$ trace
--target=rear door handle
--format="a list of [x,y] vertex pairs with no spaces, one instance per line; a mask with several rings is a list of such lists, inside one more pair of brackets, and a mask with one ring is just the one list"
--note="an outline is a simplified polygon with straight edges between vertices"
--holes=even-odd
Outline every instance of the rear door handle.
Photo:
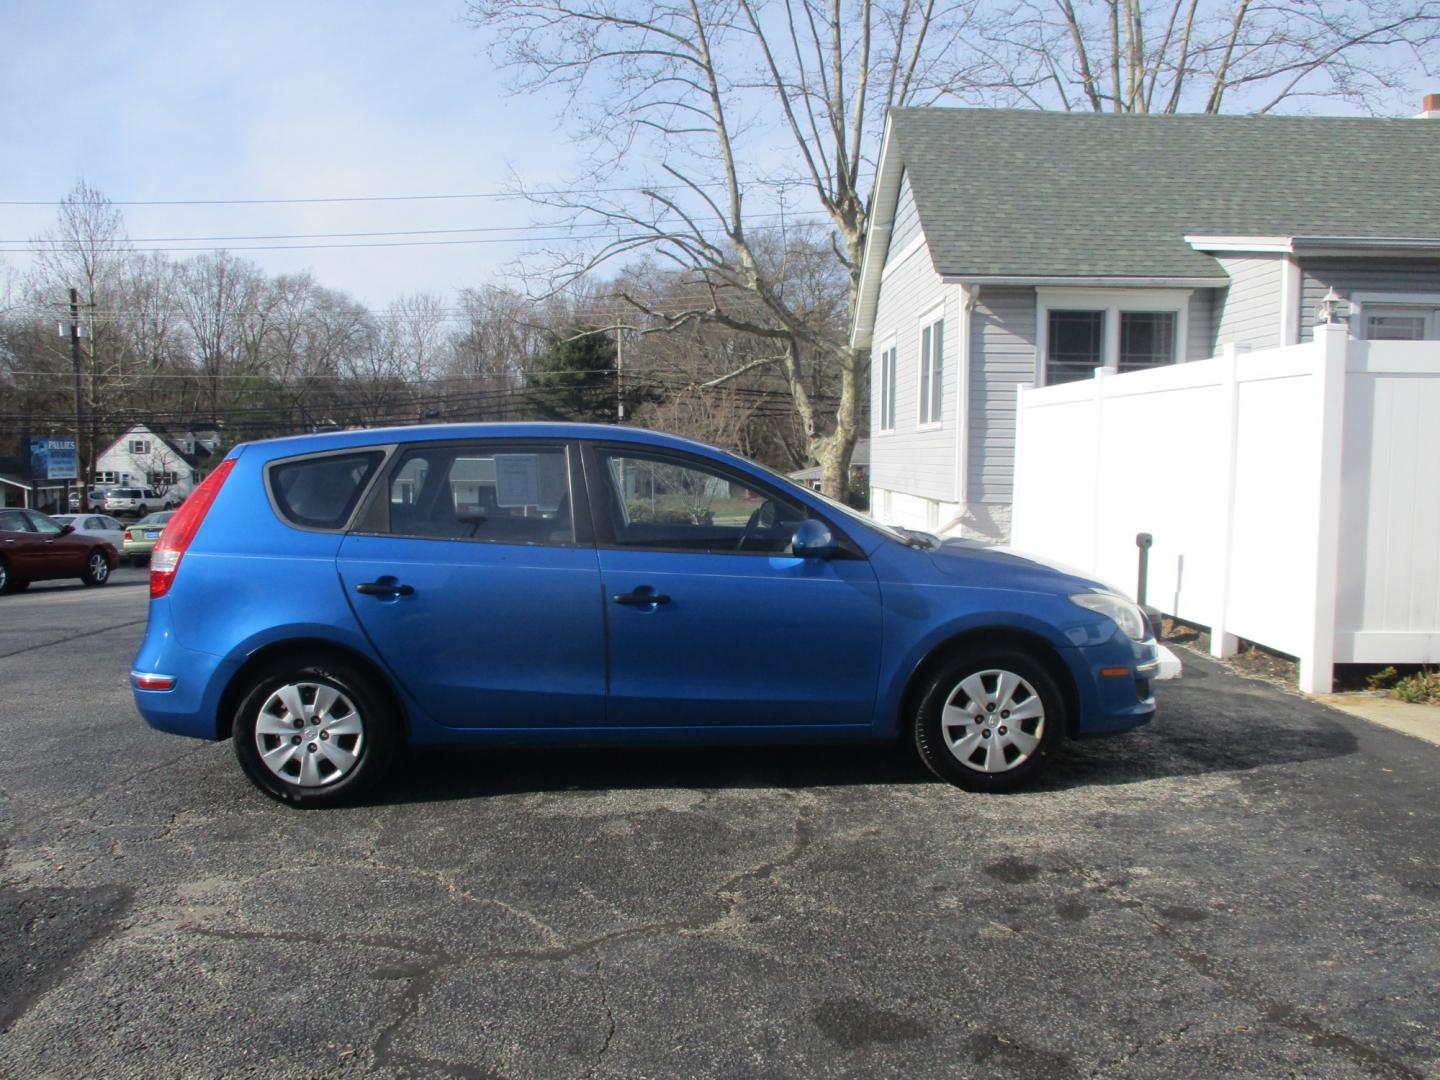
[[612,598],[613,602],[624,605],[636,606],[666,604],[671,603],[671,598],[665,594],[658,594],[648,591],[634,591],[636,592],[613,594]]
[[415,592],[413,586],[396,582],[376,581],[377,582],[361,583],[355,586],[357,592],[367,595],[390,596],[409,596]]

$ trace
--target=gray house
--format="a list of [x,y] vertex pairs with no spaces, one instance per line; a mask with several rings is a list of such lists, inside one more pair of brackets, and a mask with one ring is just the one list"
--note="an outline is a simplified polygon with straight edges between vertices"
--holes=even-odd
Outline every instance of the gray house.
[[[1245,352],[1306,341],[1322,296],[1335,289],[1354,337],[1440,339],[1440,204],[1433,185],[1440,172],[1440,99],[1416,119],[1107,115],[1008,110],[900,109],[888,117],[877,174],[851,343],[871,349],[871,508],[879,520],[956,535],[1002,540],[1008,538],[1014,454],[1016,388],[1092,377],[1097,367],[1120,373],[1210,357],[1230,345]],[[1154,454],[1164,432],[1136,431],[1136,483],[1155,483]]]

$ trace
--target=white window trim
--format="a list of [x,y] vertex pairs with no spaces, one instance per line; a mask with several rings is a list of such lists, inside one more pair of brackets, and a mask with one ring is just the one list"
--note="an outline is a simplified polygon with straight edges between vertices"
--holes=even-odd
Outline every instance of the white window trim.
[[1431,340],[1440,339],[1440,292],[1357,292],[1350,295],[1351,315],[1349,320],[1350,336],[1356,340],[1364,339],[1365,315],[1365,306],[1424,308],[1432,309],[1428,331]]
[[[925,355],[922,345],[924,331],[938,323],[945,323],[945,305],[942,301],[917,320],[915,332],[917,373],[916,388],[916,431],[939,431],[944,425],[944,377],[949,365],[944,363],[944,355],[942,351],[941,390],[941,420],[929,420],[921,412],[921,381],[928,377],[927,364],[933,369],[933,365]],[[933,413],[935,388],[932,384],[927,403]],[[942,337],[949,337],[948,333],[942,332]]]
[[880,372],[881,392],[875,396],[878,403],[875,435],[891,436],[896,432],[896,420],[900,414],[894,400],[889,401],[894,419],[889,427],[884,426],[885,416],[886,391],[884,358],[887,353],[891,354],[891,367],[895,391],[898,395],[898,334],[891,332],[887,342],[879,351],[881,356]]
[[1121,313],[1176,313],[1175,363],[1184,362],[1188,337],[1188,311],[1194,290],[1102,289],[1036,288],[1036,386],[1047,386],[1048,348],[1048,319],[1051,310],[1104,311],[1106,315],[1102,331],[1102,367],[1109,373],[1118,373],[1119,353],[1119,317]]

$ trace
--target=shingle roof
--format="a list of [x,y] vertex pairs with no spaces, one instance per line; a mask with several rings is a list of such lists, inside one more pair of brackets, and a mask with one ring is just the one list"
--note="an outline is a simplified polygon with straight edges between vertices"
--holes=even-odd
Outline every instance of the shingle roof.
[[1226,279],[1216,261],[1185,243],[1186,234],[1400,238],[1440,238],[1440,204],[1432,183],[1440,173],[1440,121],[1416,119],[1081,114],[1014,110],[911,108],[891,112],[893,147],[904,163],[937,273],[957,277],[1149,277]]

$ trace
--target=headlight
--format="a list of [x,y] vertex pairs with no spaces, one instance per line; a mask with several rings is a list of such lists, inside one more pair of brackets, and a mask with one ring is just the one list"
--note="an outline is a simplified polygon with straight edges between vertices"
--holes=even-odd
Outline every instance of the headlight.
[[1144,640],[1149,634],[1146,620],[1140,608],[1122,597],[1107,593],[1092,592],[1070,595],[1069,600],[1079,606],[1111,618],[1127,636],[1136,641]]

